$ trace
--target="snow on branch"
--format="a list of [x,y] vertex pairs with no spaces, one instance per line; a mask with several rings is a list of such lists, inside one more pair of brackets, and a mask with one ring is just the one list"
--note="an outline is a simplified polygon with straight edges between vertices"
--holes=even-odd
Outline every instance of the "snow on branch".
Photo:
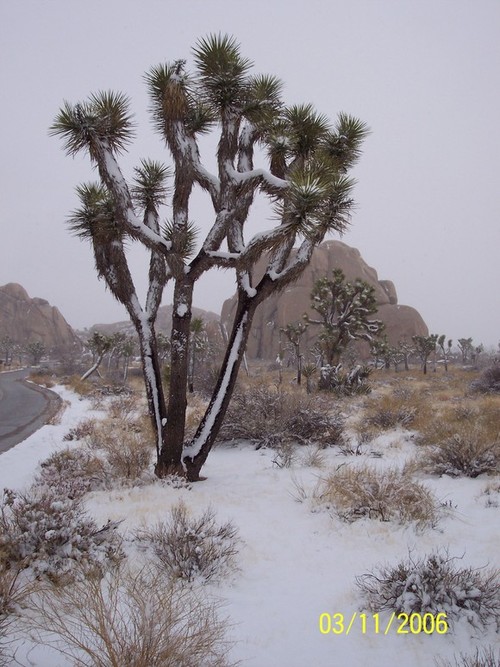
[[130,230],[138,236],[146,245],[165,248],[163,249],[167,251],[171,250],[171,243],[164,238],[145,224],[135,213],[128,187],[114,155],[109,147],[105,146],[103,142],[98,140],[99,158],[98,162],[101,174],[107,186],[114,196],[115,202]]

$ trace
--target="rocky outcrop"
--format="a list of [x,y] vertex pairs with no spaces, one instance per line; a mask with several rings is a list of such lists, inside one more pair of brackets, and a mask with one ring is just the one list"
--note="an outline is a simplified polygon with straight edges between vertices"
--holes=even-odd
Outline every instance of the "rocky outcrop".
[[30,298],[27,292],[20,284],[10,283],[0,287],[0,336],[7,336],[15,342],[23,345],[32,342],[41,341],[49,353],[64,354],[80,347],[80,342],[76,334],[55,306],[51,306],[47,300],[40,298]]
[[[414,335],[428,335],[428,328],[419,313],[412,307],[399,304],[396,289],[392,281],[386,280],[379,281],[377,271],[364,261],[359,251],[340,241],[329,241],[322,244],[315,250],[310,264],[296,283],[288,287],[284,292],[272,296],[260,305],[256,311],[246,353],[250,358],[273,359],[277,357],[279,346],[279,329],[289,323],[302,321],[304,312],[314,316],[314,312],[310,310],[310,295],[314,282],[322,277],[330,275],[333,269],[342,268],[347,280],[352,281],[359,278],[373,286],[378,307],[377,318],[385,322],[389,343],[394,344],[405,337],[409,339]],[[223,324],[229,329],[236,305],[236,296],[224,302],[221,318]],[[317,327],[310,326],[304,337],[304,349],[309,349],[314,344],[318,331]],[[256,275],[264,270],[264,265],[257,268]]]

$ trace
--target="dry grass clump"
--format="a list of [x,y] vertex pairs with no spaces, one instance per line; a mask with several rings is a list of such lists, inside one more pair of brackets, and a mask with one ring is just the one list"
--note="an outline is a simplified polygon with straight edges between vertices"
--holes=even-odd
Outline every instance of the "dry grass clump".
[[94,395],[95,391],[95,386],[92,381],[82,381],[79,375],[72,375],[65,378],[64,383],[66,386],[77,394],[83,397],[90,397]]
[[438,659],[435,661],[436,667],[500,667],[500,650],[495,651],[495,649],[491,646],[475,650],[474,654],[466,654],[460,653],[459,657],[455,657],[453,663],[448,660]]
[[152,466],[152,459],[155,449],[154,438],[151,425],[147,419],[139,417],[134,419],[112,419],[108,418],[95,423],[91,431],[86,438],[86,442],[91,449],[99,451],[104,456],[109,468],[108,474],[113,478],[131,481],[139,481],[142,477],[146,477]]
[[372,432],[373,429],[386,430],[402,427],[416,429],[419,423],[424,419],[429,410],[425,394],[413,390],[400,384],[389,393],[384,393],[367,400],[365,404],[365,409],[362,420],[358,423],[356,430],[360,433],[364,431]]
[[230,522],[218,525],[213,509],[208,509],[198,517],[190,516],[184,503],[180,502],[171,508],[169,518],[164,522],[159,522],[155,526],[137,531],[136,536],[139,541],[151,549],[160,569],[175,579],[180,579],[190,582],[198,578],[203,582],[219,579],[235,568],[235,558],[238,551],[237,528]]
[[415,560],[412,556],[394,565],[381,565],[371,572],[356,578],[356,582],[362,593],[368,608],[374,611],[390,610],[399,613],[430,613],[435,614],[446,613],[450,628],[453,621],[463,618],[477,628],[483,628],[500,621],[500,570],[475,569],[471,567],[459,568],[455,565],[456,558],[450,557],[447,552],[437,552]]
[[123,565],[99,577],[88,575],[66,586],[46,586],[42,594],[33,597],[32,609],[27,620],[30,631],[36,630],[38,643],[52,646],[79,667],[226,667],[230,665],[227,656],[231,644],[225,639],[226,621],[218,617],[218,605],[201,594],[199,590],[193,591],[186,587],[179,587],[155,570],[144,569],[136,573]]
[[21,573],[18,567],[9,568],[3,560],[0,564],[0,667],[6,667],[15,663],[13,656],[9,655],[9,645],[13,642],[12,633],[12,627],[16,625],[18,612],[20,608],[25,602],[29,595],[36,589],[36,585],[22,580]]
[[313,443],[326,447],[342,443],[344,436],[344,421],[341,417],[328,414],[328,403],[304,397],[302,393],[265,386],[250,386],[245,390],[235,392],[219,435],[219,441],[241,439],[253,441],[259,447],[276,447],[288,442],[305,445]]
[[320,481],[314,495],[317,504],[334,510],[341,519],[351,522],[364,517],[384,521],[393,521],[399,523],[415,522],[420,527],[436,525],[439,517],[439,503],[431,492],[422,484],[411,479],[409,475],[395,469],[379,470],[366,464],[362,466],[342,466]]
[[54,387],[56,383],[54,381],[52,372],[31,372],[28,379],[35,384],[42,386],[48,389]]

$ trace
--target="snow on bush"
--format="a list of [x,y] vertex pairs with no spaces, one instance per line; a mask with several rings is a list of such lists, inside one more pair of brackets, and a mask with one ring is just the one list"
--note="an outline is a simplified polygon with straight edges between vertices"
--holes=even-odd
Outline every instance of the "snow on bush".
[[100,576],[86,572],[65,586],[52,585],[49,581],[41,593],[33,597],[26,623],[31,635],[36,631],[35,639],[41,644],[52,646],[62,654],[71,658],[71,664],[81,667],[230,667],[226,656],[231,646],[225,638],[227,622],[218,616],[218,604],[198,590],[180,587],[157,571],[146,568],[135,572],[123,563]]
[[137,531],[136,536],[139,541],[151,549],[160,568],[176,579],[182,579],[189,582],[198,579],[204,582],[221,578],[235,567],[235,560],[238,550],[237,528],[230,522],[218,525],[213,510],[208,509],[198,517],[190,517],[185,505],[180,502],[171,508],[169,518],[164,522],[159,522],[155,526]]
[[339,396],[344,396],[363,395],[371,392],[371,388],[368,382],[372,369],[365,365],[357,365],[349,370],[344,371],[341,363],[335,366],[325,365],[320,370],[320,376],[317,389],[331,391]]
[[65,449],[51,454],[40,466],[40,470],[34,479],[34,485],[50,489],[57,495],[71,499],[81,498],[87,492],[107,488],[108,471],[105,460],[96,456],[83,446],[71,449]]
[[380,470],[367,465],[359,466],[343,465],[321,479],[314,493],[314,502],[317,507],[331,509],[343,520],[351,522],[365,517],[382,521],[392,521],[400,523],[415,522],[419,527],[434,526],[439,518],[439,504],[433,493],[422,484],[411,479],[409,475],[396,469]]
[[482,430],[480,425],[474,424],[465,424],[458,430],[435,440],[434,444],[428,445],[422,454],[420,465],[424,471],[439,475],[449,475],[454,477],[463,476],[474,478],[482,474],[498,474],[500,470],[500,439],[498,434],[491,438]]
[[113,529],[111,525],[98,529],[96,525],[84,512],[78,500],[61,497],[55,491],[33,486],[27,494],[5,489],[0,511],[0,564],[9,567],[25,568],[30,567],[36,575],[44,575],[56,579],[71,574],[77,564],[81,564],[90,568],[101,567],[107,560],[120,558],[122,554],[119,537]]
[[450,557],[448,552],[438,552],[416,560],[411,556],[393,566],[385,565],[377,567],[374,571],[357,577],[356,582],[362,593],[369,609],[374,611],[389,610],[398,613],[431,613],[435,615],[446,612],[449,625],[460,619],[466,619],[473,627],[484,628],[491,624],[500,624],[500,570],[476,569],[469,567],[460,568],[456,566],[456,558]]
[[500,667],[500,650],[495,651],[494,647],[486,647],[481,649],[477,649],[473,654],[464,654],[462,653],[454,659],[453,663],[448,660],[437,659],[435,663],[437,667]]
[[313,401],[299,393],[260,386],[238,391],[234,394],[219,435],[219,441],[238,439],[250,440],[256,443],[258,447],[274,447],[281,446],[286,442],[298,444],[309,444],[314,443],[326,447],[342,443],[344,438],[344,420],[338,415],[333,416],[328,414],[328,407],[317,400]]

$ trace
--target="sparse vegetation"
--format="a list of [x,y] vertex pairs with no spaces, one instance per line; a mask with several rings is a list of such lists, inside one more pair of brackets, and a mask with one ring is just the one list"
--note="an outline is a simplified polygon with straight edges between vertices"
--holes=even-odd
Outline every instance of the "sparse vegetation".
[[481,393],[500,393],[500,363],[496,362],[482,371],[480,377],[471,383],[471,388],[475,391]]

